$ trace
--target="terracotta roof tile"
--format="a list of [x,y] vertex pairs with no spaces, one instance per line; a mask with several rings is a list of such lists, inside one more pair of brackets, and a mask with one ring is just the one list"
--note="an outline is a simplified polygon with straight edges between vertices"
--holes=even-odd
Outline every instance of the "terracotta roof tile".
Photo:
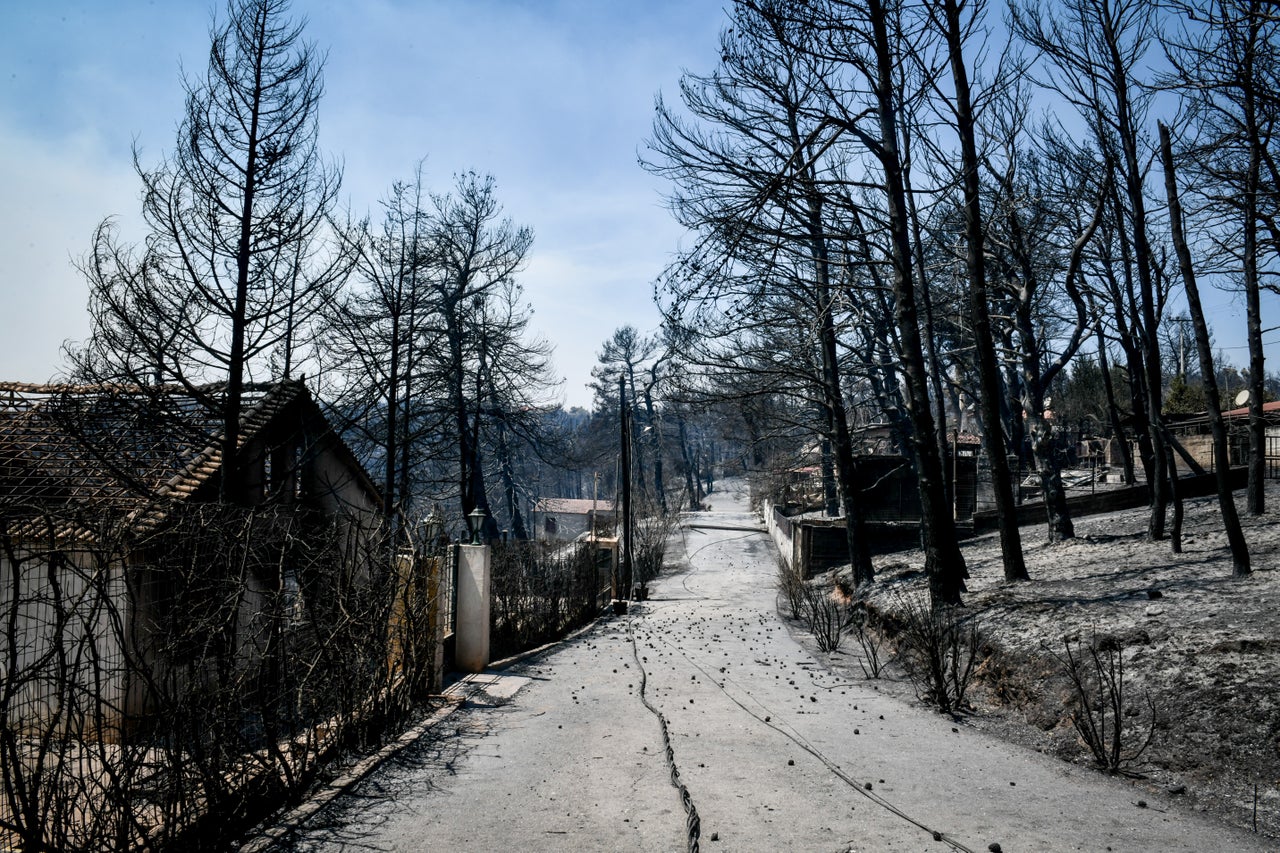
[[[542,498],[537,501],[534,508],[534,512],[587,515],[593,510],[593,503],[592,499]],[[594,503],[595,511],[600,514],[612,514],[614,510],[614,501],[607,499],[597,499]]]
[[[50,509],[111,510],[132,526],[151,526],[165,516],[170,500],[185,500],[216,474],[221,464],[221,419],[209,404],[217,399],[218,389],[211,386],[191,391],[173,386],[151,386],[0,383],[0,510],[12,518]],[[240,442],[243,447],[295,399],[308,395],[302,383],[288,381],[247,387]]]

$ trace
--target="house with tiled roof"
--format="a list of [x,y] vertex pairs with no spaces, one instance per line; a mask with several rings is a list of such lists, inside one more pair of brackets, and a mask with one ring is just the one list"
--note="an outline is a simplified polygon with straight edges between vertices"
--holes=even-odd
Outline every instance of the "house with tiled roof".
[[593,529],[598,533],[611,535],[618,519],[613,499],[544,498],[535,503],[532,516],[536,537],[542,541],[571,541]]
[[[39,385],[0,382],[0,508],[9,516],[58,510],[109,511],[130,527],[144,528],[158,524],[177,503],[217,500],[220,485],[222,450],[220,413],[207,403],[217,398],[215,389],[198,389],[199,393],[169,386]],[[302,502],[322,511],[371,510],[380,505],[379,491],[354,455],[328,423],[321,410],[301,381],[252,385],[246,388],[239,443],[249,505]]]
[[[93,668],[80,676],[92,680],[106,714],[97,713],[98,722],[133,718],[148,712],[145,685],[157,683],[164,668],[190,667],[198,651],[160,639],[198,618],[211,620],[248,664],[264,653],[255,637],[264,618],[262,602],[287,590],[295,618],[321,586],[299,577],[299,565],[319,538],[331,551],[354,551],[357,540],[379,525],[381,501],[378,489],[301,381],[285,381],[247,387],[238,443],[246,506],[220,506],[222,446],[218,387],[0,384],[0,617],[10,628],[1,635],[0,716],[10,721],[63,712],[62,687],[40,671],[51,647],[89,649],[70,664]],[[255,557],[253,537],[270,538],[270,560]],[[83,728],[88,724],[68,719],[66,726]]]

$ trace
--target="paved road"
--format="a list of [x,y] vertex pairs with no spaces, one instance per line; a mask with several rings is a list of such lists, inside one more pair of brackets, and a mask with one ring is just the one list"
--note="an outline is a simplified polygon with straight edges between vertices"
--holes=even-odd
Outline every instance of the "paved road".
[[702,851],[1109,851],[1259,851],[1272,849],[1257,837],[1174,811],[1172,806],[1130,785],[997,741],[929,711],[883,696],[872,682],[836,678],[776,617],[773,547],[746,509],[744,496],[727,483],[712,499],[713,510],[691,516],[672,555],[676,565],[654,585],[652,598],[626,617],[609,619],[547,654],[471,683],[472,698],[429,737],[389,762],[307,824],[288,847],[299,851],[460,849],[464,850],[659,851],[687,849],[687,812],[673,782],[666,744],[700,821]]

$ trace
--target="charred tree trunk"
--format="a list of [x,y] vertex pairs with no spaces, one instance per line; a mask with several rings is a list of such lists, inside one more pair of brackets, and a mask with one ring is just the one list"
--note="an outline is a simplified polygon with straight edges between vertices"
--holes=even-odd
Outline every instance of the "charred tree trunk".
[[823,225],[821,201],[809,175],[803,176],[808,196],[807,215],[811,254],[815,267],[823,383],[823,406],[828,421],[838,485],[845,515],[846,537],[855,585],[869,584],[874,578],[874,571],[864,532],[862,509],[857,499],[856,461],[853,454],[851,435],[841,390],[828,248]]
[[1141,170],[1138,163],[1137,132],[1133,127],[1127,78],[1128,69],[1123,66],[1115,32],[1108,25],[1102,33],[1115,73],[1116,120],[1124,164],[1125,187],[1132,215],[1134,251],[1140,293],[1139,312],[1145,374],[1145,400],[1154,476],[1150,477],[1151,503],[1148,535],[1152,542],[1163,538],[1168,497],[1168,477],[1161,407],[1163,380],[1158,335],[1159,319],[1153,276],[1154,259],[1148,235]]
[[1254,114],[1252,89],[1246,88],[1246,118],[1250,123],[1251,142],[1245,188],[1243,194],[1243,284],[1246,298],[1247,340],[1249,349],[1248,482],[1247,507],[1251,515],[1262,515],[1265,511],[1266,444],[1265,440],[1266,426],[1263,417],[1264,385],[1265,374],[1260,299],[1260,286],[1258,264],[1257,218],[1260,162],[1256,132],[1256,118]]
[[[450,390],[452,414],[456,436],[458,459],[458,482],[460,508],[464,519],[475,507],[471,467],[472,459],[468,411],[465,390],[465,378],[461,331],[453,321],[448,329],[450,353]],[[448,308],[445,313],[450,318],[456,309]]]
[[946,492],[945,479],[928,398],[926,370],[912,272],[909,217],[899,148],[893,76],[897,58],[887,32],[888,13],[881,0],[868,0],[876,67],[873,85],[880,133],[872,146],[884,172],[893,273],[894,315],[901,345],[902,371],[912,428],[911,443],[915,454],[925,545],[925,566],[930,582],[931,599],[937,604],[959,604],[966,570]]
[[[399,451],[400,460],[399,467],[398,506],[397,519],[403,532],[406,516],[411,508],[410,492],[411,486],[412,447],[413,443],[412,428],[413,402],[412,367],[415,362],[415,341],[412,333],[408,336],[407,349],[404,358],[403,392],[400,396],[403,409],[400,426]],[[408,320],[408,326],[411,331],[416,329],[416,307],[411,307]],[[416,281],[410,285],[411,290],[416,290]]]
[[834,428],[828,408],[823,407],[822,412],[826,431],[820,441],[821,453],[821,472],[823,493],[824,513],[827,517],[835,517],[839,515],[840,504],[836,479],[834,458],[832,450],[832,443],[829,437]]
[[1166,466],[1169,473],[1169,491],[1170,499],[1173,505],[1173,517],[1170,531],[1171,549],[1174,554],[1182,554],[1182,531],[1184,515],[1184,507],[1180,487],[1173,447],[1167,441],[1165,445]]
[[400,456],[398,444],[399,440],[399,425],[398,420],[400,412],[399,387],[401,381],[400,368],[400,316],[397,312],[392,315],[387,371],[387,391],[385,400],[387,422],[384,437],[384,462],[383,513],[398,535],[402,528],[402,519],[397,515],[396,487],[399,480],[397,465]]
[[497,424],[498,450],[500,457],[500,472],[508,515],[511,521],[511,535],[516,540],[527,541],[529,537],[520,509],[506,427],[505,418],[499,417]]
[[946,37],[955,92],[954,110],[961,151],[964,197],[964,213],[973,328],[981,389],[981,406],[985,423],[984,441],[990,461],[995,495],[1005,579],[1011,581],[1029,579],[1023,556],[1000,411],[1000,400],[1003,392],[989,315],[985,261],[985,240],[979,192],[979,167],[967,69],[964,63],[959,0],[943,0],[946,23]]
[[684,469],[686,488],[690,510],[695,511],[701,509],[700,483],[697,474],[693,457],[689,446],[686,422],[682,415],[678,422],[678,430],[681,454]]
[[646,413],[649,425],[649,435],[650,449],[653,459],[653,466],[654,488],[660,512],[665,515],[668,510],[665,492],[665,487],[663,457],[660,432],[653,402],[652,387],[654,383],[647,383],[644,393]]
[[[937,339],[931,290],[928,286],[921,286],[920,291],[925,322],[926,355],[928,359],[928,369],[934,405],[935,433],[937,437],[938,451],[944,465],[955,452],[955,448],[950,446],[941,360],[938,355]],[[907,199],[915,250],[914,257],[919,282],[927,282],[927,269],[919,215],[915,201],[915,194],[908,192]],[[948,503],[954,507],[956,485],[951,477],[944,477],[945,497]],[[909,156],[909,137],[903,144]]]
[[1232,558],[1234,576],[1244,576],[1251,572],[1250,559],[1234,500],[1230,479],[1230,460],[1226,426],[1222,414],[1220,394],[1213,366],[1211,344],[1189,249],[1186,243],[1168,128],[1163,123],[1159,124],[1161,152],[1165,174],[1165,187],[1169,206],[1172,237],[1187,298],[1201,371],[1205,385],[1213,444],[1214,466],[1220,511]]
[[[1125,356],[1132,403],[1133,434],[1137,443],[1139,459],[1144,469],[1144,480],[1151,487],[1158,475],[1151,435],[1150,408],[1147,403],[1148,394],[1146,357],[1139,318],[1140,312],[1133,297],[1133,271],[1137,263],[1134,250],[1124,227],[1125,208],[1121,200],[1119,187],[1113,183],[1111,202],[1121,254],[1121,267],[1125,277],[1123,289],[1108,266],[1105,271],[1110,278],[1109,282],[1118,342]],[[1163,513],[1159,517],[1162,531]]]
[[1074,537],[1074,527],[1066,501],[1066,493],[1062,481],[1060,467],[1054,452],[1053,432],[1045,418],[1033,416],[1030,420],[1030,445],[1036,464],[1043,494],[1049,542],[1057,542]]
[[1121,456],[1124,480],[1127,485],[1133,485],[1135,481],[1135,472],[1133,456],[1124,427],[1112,379],[1107,344],[1104,331],[1095,308],[1094,315],[1095,319],[1098,356],[1106,400],[1108,417],[1114,439]]

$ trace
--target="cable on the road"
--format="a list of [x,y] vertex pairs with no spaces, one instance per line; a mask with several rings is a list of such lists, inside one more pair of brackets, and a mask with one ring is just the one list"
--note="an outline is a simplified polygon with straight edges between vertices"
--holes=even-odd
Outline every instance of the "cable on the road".
[[758,535],[768,535],[765,530],[753,530],[743,535],[719,539],[706,543],[691,552],[688,543],[687,531],[697,527],[692,525],[683,524],[679,527],[685,554],[687,570],[681,573],[681,583],[688,594],[708,601],[709,597],[691,590],[688,585],[689,576],[693,574],[695,570],[692,560],[693,556],[710,547],[736,541]]
[[[688,551],[688,545],[687,540],[683,536],[686,554],[686,559],[691,561],[693,556],[705,549],[713,546],[725,544],[758,535],[767,535],[767,532],[763,530],[753,530],[740,536],[729,537],[712,541],[704,544],[692,552]],[[711,528],[714,529],[727,529],[725,528]],[[682,530],[687,528],[689,526],[685,526]],[[692,569],[692,562],[689,567]]]
[[[751,709],[726,689],[725,685],[713,674],[696,661],[681,647],[673,644],[660,635],[653,638],[676,652],[717,687],[724,696],[757,721],[781,734],[820,762],[834,775],[864,797],[892,814],[930,834],[960,853],[978,853],[971,848],[924,824],[855,779],[805,738],[789,726],[785,728]],[[769,712],[768,717],[779,718],[778,713],[752,697],[752,701]],[[636,648],[634,636],[628,621],[628,633],[634,653]],[[642,668],[642,688],[644,683],[644,673]]]
[[[754,719],[782,735],[819,761],[835,776],[875,805],[928,833],[960,853],[977,853],[973,849],[924,824],[855,779],[805,738],[789,726],[784,728],[751,709],[726,689],[725,684],[696,661],[681,647],[671,643],[665,638],[658,635],[657,640],[679,654],[718,688],[723,695]],[[647,674],[640,659],[636,643],[632,618],[628,617],[627,632],[635,660],[640,671],[640,698],[644,705],[659,718],[673,783],[681,793],[688,817],[690,853],[697,853],[698,841],[695,832],[700,835],[700,821],[687,789],[680,780],[665,718],[648,700],[645,693]],[[694,571],[693,556],[709,547],[743,539],[766,532],[762,530],[754,530],[743,535],[715,540],[690,551],[686,531],[699,525],[681,525],[681,533],[689,574]],[[771,711],[753,697],[753,701],[767,711]],[[772,711],[768,717],[778,717]]]
[[[973,849],[927,826],[855,779],[805,738],[789,726],[784,728],[751,709],[728,691],[723,683],[696,661],[681,647],[672,644],[665,637],[654,638],[679,654],[718,688],[724,696],[753,718],[787,738],[819,761],[834,775],[864,797],[890,813],[928,833],[961,853],[976,853]],[[716,540],[705,544],[693,551],[689,551],[686,530],[693,525],[681,525],[681,533],[690,573],[694,570],[693,556],[708,547],[747,538],[766,531],[754,531],[745,535]],[[641,699],[661,720],[665,740],[667,733],[666,724],[660,713],[647,702],[643,691],[646,675],[641,665]],[[630,617],[628,623],[628,634],[638,666],[640,664]],[[753,701],[766,711],[770,710],[753,697]],[[675,768],[672,762],[673,778],[675,783]],[[777,717],[776,713],[771,712],[766,716]],[[673,753],[669,753],[669,760],[673,762]]]
[[678,790],[686,816],[687,848],[688,853],[699,853],[701,828],[699,815],[688,789],[681,780],[665,716],[648,700],[646,695],[647,673],[641,661],[635,641],[632,620],[628,616],[627,623],[627,634],[640,675],[640,685],[639,696],[641,701],[648,710],[655,715],[659,723],[672,784]]

